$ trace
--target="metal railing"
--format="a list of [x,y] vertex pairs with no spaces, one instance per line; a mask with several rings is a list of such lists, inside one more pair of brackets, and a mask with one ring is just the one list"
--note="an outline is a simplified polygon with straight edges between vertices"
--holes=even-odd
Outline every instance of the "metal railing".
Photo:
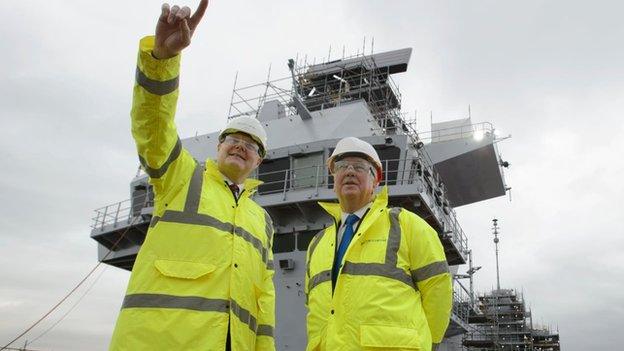
[[471,138],[479,135],[483,136],[496,134],[493,125],[489,122],[482,122],[473,124],[446,128],[418,133],[423,141],[435,142],[438,139],[447,140],[451,140],[467,138]]
[[146,191],[146,192],[136,195],[132,198],[108,205],[94,210],[95,214],[92,218],[91,228],[94,230],[97,229],[103,229],[108,226],[112,226],[114,227],[121,224],[127,224],[131,223],[133,218],[141,215],[141,210],[144,208],[153,206],[153,194],[150,186]]
[[453,304],[452,309],[453,313],[466,323],[468,323],[468,319],[471,313],[472,307],[472,300],[469,293],[466,292],[461,284],[456,278],[453,287]]
[[279,101],[284,108],[285,116],[291,116],[297,113],[291,102],[293,94],[291,76],[279,79],[271,80],[261,83],[237,88],[235,79],[235,86],[233,90],[228,115],[228,119],[235,118],[241,116],[250,116],[255,117],[266,101],[274,100]]
[[[420,172],[412,168],[412,163],[419,159],[400,159],[384,160],[383,175],[381,185],[398,186],[407,186],[415,184],[415,180],[423,180],[421,184],[426,184],[423,188],[419,183],[416,193],[429,192],[432,197],[439,196],[440,202],[434,200],[431,205],[441,210],[436,214],[442,218],[446,224],[444,234],[449,236],[458,246],[459,252],[466,253],[468,249],[468,243],[467,238],[456,217],[455,212],[444,198],[443,189],[439,188],[437,182],[432,179],[425,180],[424,178],[433,176],[433,171],[428,166],[430,176],[426,176],[424,169]],[[264,182],[259,189],[259,195],[282,194],[282,200],[287,200],[289,192],[308,189],[314,189],[312,196],[318,196],[320,187],[331,188],[333,178],[325,165],[314,165],[305,167],[293,168],[257,173],[257,178]],[[435,195],[437,190],[439,195]]]

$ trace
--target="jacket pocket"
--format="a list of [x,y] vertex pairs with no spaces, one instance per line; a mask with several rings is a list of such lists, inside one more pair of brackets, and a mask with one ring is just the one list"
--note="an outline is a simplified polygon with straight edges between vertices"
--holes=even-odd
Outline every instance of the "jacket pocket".
[[212,264],[169,260],[157,259],[154,263],[155,267],[162,275],[173,278],[186,279],[197,279],[216,270],[216,266]]
[[360,330],[360,342],[362,347],[380,348],[398,350],[421,350],[420,340],[418,331],[414,329],[395,326],[381,325],[361,325]]

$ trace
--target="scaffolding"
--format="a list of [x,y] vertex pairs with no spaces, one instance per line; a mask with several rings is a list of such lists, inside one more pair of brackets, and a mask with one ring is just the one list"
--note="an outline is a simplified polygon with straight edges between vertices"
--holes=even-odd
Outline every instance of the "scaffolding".
[[542,326],[540,327],[532,328],[532,333],[533,349],[536,351],[560,351],[559,334],[558,329],[554,330],[549,327]]
[[511,350],[534,350],[531,332],[531,312],[526,308],[523,297],[514,290],[510,289],[498,289],[478,296],[478,305],[479,315],[470,320],[475,326],[475,330],[465,335],[464,344],[470,350],[488,351]]

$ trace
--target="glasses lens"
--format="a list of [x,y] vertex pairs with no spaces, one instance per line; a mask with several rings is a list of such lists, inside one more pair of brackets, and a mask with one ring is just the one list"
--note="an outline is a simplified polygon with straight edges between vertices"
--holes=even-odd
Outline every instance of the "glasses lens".
[[337,161],[334,166],[335,172],[338,173],[347,171],[349,167],[352,167],[355,172],[361,174],[368,172],[371,167],[365,163],[363,162],[355,162],[351,163],[347,161]]
[[255,152],[259,152],[259,147],[255,143],[251,143],[241,139],[235,137],[230,135],[227,135],[225,139],[226,142],[231,145],[235,145],[239,144],[246,150],[244,151],[250,152],[254,151]]

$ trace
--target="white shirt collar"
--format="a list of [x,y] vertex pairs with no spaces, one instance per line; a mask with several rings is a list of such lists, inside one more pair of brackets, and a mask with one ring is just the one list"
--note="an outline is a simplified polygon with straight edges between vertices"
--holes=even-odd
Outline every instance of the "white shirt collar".
[[[234,184],[236,183],[232,181],[226,176],[222,173],[221,173],[224,179],[228,185]],[[244,188],[244,184],[237,184],[237,185],[239,189],[239,193],[241,193],[242,192]]]
[[[358,221],[362,219],[367,210],[372,206],[372,202],[367,203],[365,206],[354,212],[352,213],[356,215],[357,215],[359,219]],[[341,218],[341,222],[343,226],[345,222],[347,217],[351,214],[350,213],[342,212]]]

